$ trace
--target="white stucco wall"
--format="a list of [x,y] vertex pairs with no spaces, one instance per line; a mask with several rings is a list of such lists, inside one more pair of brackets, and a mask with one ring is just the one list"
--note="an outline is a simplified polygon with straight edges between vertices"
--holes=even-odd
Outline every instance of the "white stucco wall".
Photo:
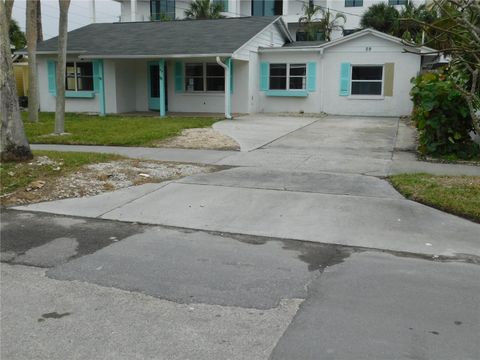
[[[270,63],[304,63],[317,62],[316,85],[316,91],[309,93],[308,97],[272,97],[259,90],[259,76],[249,81],[256,81],[258,102],[250,108],[258,112],[296,112],[317,113],[322,111],[330,114],[347,115],[386,116],[395,116],[408,115],[412,109],[412,104],[409,94],[411,87],[410,79],[416,76],[420,69],[421,57],[414,54],[404,53],[402,45],[370,35],[325,49],[323,55],[318,51],[288,53],[280,51],[276,52],[262,52],[259,61]],[[340,63],[350,63],[354,65],[383,65],[387,63],[394,63],[393,96],[370,97],[366,96],[340,96]],[[367,53],[366,48],[371,49]]]
[[[324,76],[323,86],[325,90],[322,97],[323,111],[330,114],[353,115],[398,116],[411,114],[412,104],[409,94],[411,87],[410,79],[418,74],[420,67],[421,57],[417,55],[403,52],[403,46],[371,35],[368,35],[325,50],[322,66],[322,72]],[[382,65],[386,63],[394,63],[393,97],[386,96],[370,101],[368,97],[340,96],[340,64],[345,62],[360,65]],[[367,47],[372,51],[366,52]]]
[[129,112],[133,112],[137,110],[136,105],[136,83],[135,60],[115,60],[116,98],[116,110],[118,113]]

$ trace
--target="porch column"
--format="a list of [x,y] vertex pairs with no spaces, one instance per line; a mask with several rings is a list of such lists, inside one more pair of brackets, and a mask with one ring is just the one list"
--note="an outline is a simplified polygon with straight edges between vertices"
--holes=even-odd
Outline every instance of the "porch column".
[[159,96],[160,106],[159,104],[160,117],[164,117],[166,114],[166,98],[165,93],[166,95],[165,82],[165,61],[166,60],[162,59],[158,61],[159,71]]

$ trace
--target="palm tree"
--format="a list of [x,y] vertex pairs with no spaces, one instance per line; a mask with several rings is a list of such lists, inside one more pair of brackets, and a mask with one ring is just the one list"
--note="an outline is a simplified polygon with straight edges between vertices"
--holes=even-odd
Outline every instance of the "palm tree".
[[36,0],[27,0],[26,7],[26,26],[27,44],[28,60],[29,64],[28,69],[28,78],[29,82],[28,95],[28,106],[29,120],[32,122],[38,122],[38,113],[39,109],[38,90],[37,63],[36,59],[37,37],[37,24],[38,26],[37,17],[37,4]]
[[225,17],[221,13],[223,10],[223,6],[221,3],[208,0],[194,0],[190,5],[190,9],[185,11],[185,16],[189,19],[218,19]]
[[367,11],[363,14],[360,25],[364,28],[372,28],[379,31],[389,34],[393,35],[397,32],[398,24],[399,12],[395,8],[384,3],[378,3],[380,4],[375,4],[369,7]]
[[20,114],[16,85],[14,76],[9,37],[7,11],[4,1],[0,0],[0,75],[0,90],[1,94],[0,99],[0,117],[1,121],[0,142],[0,157],[2,161],[14,161],[31,159],[32,155],[24,130]]
[[[317,33],[322,33],[326,41],[331,41],[331,33],[335,30],[343,30],[343,26],[346,21],[346,16],[338,12],[334,17],[328,8],[326,9],[320,6],[310,3],[303,6],[304,15],[299,18],[299,22],[300,28],[304,30],[307,35],[307,40],[311,41],[313,40],[317,40]],[[340,25],[339,21],[340,19],[344,21]],[[320,16],[315,16],[320,12]]]
[[346,16],[344,14],[337,12],[334,17],[331,11],[328,9],[321,8],[322,16],[321,20],[319,22],[319,30],[324,33],[326,41],[331,41],[331,36],[332,32],[338,30],[343,31],[346,20]]
[[67,43],[68,21],[68,11],[70,4],[70,0],[59,0],[59,7],[60,11],[59,22],[58,51],[58,59],[56,73],[56,87],[57,91],[56,98],[55,127],[55,134],[61,134],[65,132],[64,128],[65,116],[65,77],[66,65]]
[[318,22],[320,18],[316,17],[317,13],[321,11],[321,6],[310,4],[303,4],[303,8],[304,14],[303,16],[299,18],[299,27],[305,32],[307,36],[307,40],[311,41],[312,40],[316,40],[316,35],[319,29]]

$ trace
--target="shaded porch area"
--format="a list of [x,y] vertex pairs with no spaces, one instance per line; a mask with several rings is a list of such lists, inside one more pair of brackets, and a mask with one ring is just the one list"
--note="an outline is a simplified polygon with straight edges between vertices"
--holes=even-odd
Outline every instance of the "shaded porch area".
[[[106,113],[136,114],[164,116],[176,116],[197,114],[199,115],[231,118],[233,109],[237,111],[247,108],[247,104],[243,104],[241,99],[234,97],[234,89],[236,85],[234,79],[237,72],[244,71],[248,73],[248,61],[234,61],[229,57],[208,57],[200,58],[191,58],[159,59],[104,59],[105,67],[105,81]],[[240,83],[237,88],[240,94],[242,84]]]

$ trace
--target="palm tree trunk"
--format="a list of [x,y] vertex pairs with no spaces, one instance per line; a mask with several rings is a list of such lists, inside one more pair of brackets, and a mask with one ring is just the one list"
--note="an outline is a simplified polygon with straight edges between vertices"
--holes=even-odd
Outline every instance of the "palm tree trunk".
[[6,16],[7,22],[9,22],[11,18],[14,1],[15,0],[5,0]]
[[7,15],[4,1],[0,0],[0,109],[1,125],[0,148],[0,157],[2,161],[23,160],[32,159],[32,154],[28,142],[26,138],[20,114],[17,92],[13,69],[10,46]]
[[43,28],[42,24],[41,5],[41,1],[39,0],[37,0],[37,42],[42,42],[43,40]]
[[26,32],[27,36],[27,47],[29,67],[28,65],[29,72],[28,81],[29,79],[28,100],[29,121],[33,122],[38,122],[38,112],[39,108],[38,93],[37,66],[36,58],[37,36],[37,0],[27,0],[26,16],[27,26]]
[[56,97],[55,130],[55,134],[61,134],[65,132],[64,126],[65,118],[65,79],[66,61],[67,43],[68,21],[68,11],[70,3],[70,0],[59,0],[60,16],[59,22],[58,53],[58,60],[56,70],[56,88],[57,92]]

